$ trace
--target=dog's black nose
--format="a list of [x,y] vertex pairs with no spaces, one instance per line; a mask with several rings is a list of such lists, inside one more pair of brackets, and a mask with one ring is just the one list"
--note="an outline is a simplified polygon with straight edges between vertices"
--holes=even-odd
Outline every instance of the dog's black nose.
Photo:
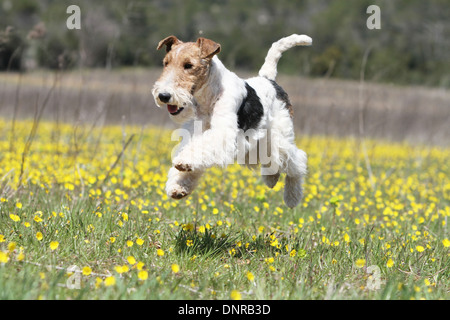
[[165,103],[169,102],[171,98],[171,94],[169,93],[159,93],[158,97],[161,102]]

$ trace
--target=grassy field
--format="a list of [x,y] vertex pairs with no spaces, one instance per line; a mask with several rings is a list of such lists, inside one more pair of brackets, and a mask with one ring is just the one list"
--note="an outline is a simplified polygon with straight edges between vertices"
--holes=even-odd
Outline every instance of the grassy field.
[[306,180],[303,203],[293,210],[284,206],[282,199],[282,180],[272,190],[265,187],[256,171],[237,166],[211,169],[204,177],[196,192],[185,200],[175,201],[165,195],[164,186],[170,163],[170,152],[177,142],[170,140],[170,131],[155,127],[119,125],[94,126],[87,124],[65,124],[59,121],[3,120],[0,127],[0,299],[450,299],[450,243],[448,231],[448,219],[450,215],[450,148],[314,135],[299,137],[297,145],[309,154],[309,174]]

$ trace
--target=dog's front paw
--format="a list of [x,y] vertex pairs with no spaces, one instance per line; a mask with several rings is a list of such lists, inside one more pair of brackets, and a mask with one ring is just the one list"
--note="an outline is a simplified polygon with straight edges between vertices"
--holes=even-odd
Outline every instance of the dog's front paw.
[[185,197],[189,194],[186,189],[181,186],[177,185],[176,185],[167,190],[168,197],[169,196],[174,199],[181,199]]
[[193,171],[193,165],[184,162],[180,160],[178,161],[174,161],[173,165],[177,170],[185,172],[192,171]]

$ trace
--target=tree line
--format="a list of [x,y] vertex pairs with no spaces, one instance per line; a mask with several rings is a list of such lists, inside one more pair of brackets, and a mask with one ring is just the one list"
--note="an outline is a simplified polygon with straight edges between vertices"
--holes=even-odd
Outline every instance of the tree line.
[[[446,87],[450,87],[450,3],[446,0],[378,0],[307,0],[301,1],[289,0],[99,0],[4,0],[0,6],[0,70],[28,70],[36,68],[62,69],[83,68],[114,68],[130,66],[140,66],[151,67],[160,66],[163,53],[155,51],[158,41],[172,33],[182,40],[192,41],[201,36],[213,39],[222,45],[221,60],[231,69],[255,71],[259,69],[272,42],[293,33],[307,34],[313,38],[313,47],[287,51],[280,60],[279,71],[294,75],[359,79],[363,75],[366,80],[404,84],[415,84]],[[81,12],[81,30],[71,30],[66,27],[67,14],[65,9],[72,4],[79,5]],[[370,15],[365,11],[373,3],[380,7],[381,29],[369,29],[365,24]]]

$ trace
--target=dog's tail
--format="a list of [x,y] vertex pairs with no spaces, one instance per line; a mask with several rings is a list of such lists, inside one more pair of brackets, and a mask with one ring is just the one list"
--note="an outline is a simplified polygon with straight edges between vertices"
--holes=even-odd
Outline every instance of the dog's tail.
[[259,71],[259,76],[264,77],[270,80],[275,80],[277,73],[277,66],[278,62],[281,57],[282,53],[295,46],[308,46],[312,45],[312,40],[309,36],[293,34],[287,37],[281,39],[276,42],[274,42],[269,50],[267,55],[265,59],[265,62]]

